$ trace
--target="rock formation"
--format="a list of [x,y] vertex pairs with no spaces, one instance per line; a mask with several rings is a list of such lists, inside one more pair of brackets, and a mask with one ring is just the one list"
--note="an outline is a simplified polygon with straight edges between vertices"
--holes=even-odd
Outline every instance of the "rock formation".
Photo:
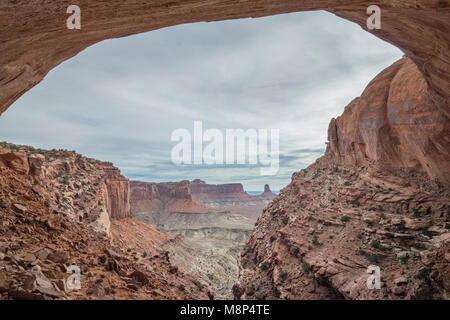
[[[164,247],[174,241],[175,237],[161,232],[130,217],[128,193],[128,182],[112,164],[90,159],[68,151],[48,151],[2,143],[0,149],[0,300],[7,299],[41,300],[46,299],[207,299],[214,297],[207,287],[199,287],[197,278],[183,272],[173,265]],[[75,289],[68,286],[70,271],[66,269],[72,265],[79,266],[81,274],[81,289]]]
[[220,184],[216,185],[212,184],[207,184],[203,181],[198,179],[191,182],[192,197],[206,207],[221,211],[226,211],[242,215],[254,220],[261,214],[262,210],[276,195],[270,191],[270,187],[267,184],[264,191],[261,195],[250,195],[244,191],[242,183]]
[[[448,140],[448,119],[438,112],[421,75],[409,59],[403,59],[379,74],[367,87],[363,94],[348,105],[342,116],[330,121],[329,144],[326,154],[306,169],[293,174],[291,183],[266,207],[240,257],[240,278],[232,290],[236,299],[447,299],[450,292],[450,185],[447,181],[449,167]],[[367,267],[374,264],[381,269],[382,283],[380,290],[368,290],[366,283],[368,278]]]
[[191,1],[163,0],[142,1],[134,0],[82,0],[78,2],[82,16],[82,25],[80,30],[71,30],[66,27],[66,19],[70,16],[66,12],[69,3],[53,0],[44,7],[38,6],[32,3],[7,0],[0,3],[0,75],[0,114],[6,110],[17,98],[42,80],[51,69],[93,44],[105,39],[120,37],[183,23],[265,16],[305,10],[326,10],[358,24],[365,29],[368,16],[365,11],[369,5],[378,4],[382,11],[382,29],[370,31],[375,35],[402,49],[415,62],[436,98],[444,100],[445,104],[439,111],[449,116],[448,101],[450,97],[448,86],[450,82],[449,68],[450,54],[447,46],[450,41],[449,3],[443,0],[417,1],[390,0],[386,1],[372,1],[350,0],[346,1],[312,0],[293,1],[233,0],[219,3],[211,0],[195,0]]
[[335,162],[356,165],[363,165],[374,164],[385,170],[395,171],[405,167],[426,172],[431,178],[443,181],[450,182],[450,120],[445,114],[440,112],[443,107],[438,100],[433,99],[426,82],[414,63],[405,57],[383,71],[370,82],[360,97],[353,100],[345,109],[344,113],[336,119],[332,119],[328,131],[329,144],[327,150],[327,156]]
[[134,181],[131,182],[131,202],[133,215],[139,212],[148,212],[149,214],[153,214],[188,213],[207,213],[212,211],[194,200],[191,194],[191,187],[189,181],[185,180],[180,182],[157,183],[153,183]]
[[7,168],[31,177],[33,181],[33,187],[36,192],[42,192],[50,206],[53,210],[62,212],[75,221],[87,221],[97,230],[109,234],[110,218],[128,218],[132,216],[129,205],[129,181],[121,175],[119,170],[109,163],[83,157],[73,152],[67,151],[51,151],[37,150],[31,147],[19,146],[8,144],[3,144],[3,150],[0,154],[0,167]]
[[208,185],[199,179],[192,182],[186,181],[163,183],[131,182],[131,207],[134,217],[163,231],[179,235],[165,247],[170,253],[170,259],[182,269],[197,276],[201,281],[199,282],[213,288],[217,297],[230,297],[231,287],[237,279],[238,272],[237,259],[238,253],[249,238],[253,225],[253,221],[237,213],[231,213],[221,208],[209,208],[198,202],[194,194],[198,195],[201,200],[212,197],[217,200],[221,195],[226,199],[243,196],[250,197],[244,191],[241,184],[218,185]]
[[190,186],[193,198],[199,201],[208,201],[220,199],[248,199],[250,196],[245,192],[242,183],[218,184],[217,185],[211,184],[207,184],[201,180],[193,180]]
[[[240,258],[241,268],[239,282],[232,288],[235,298],[282,298],[286,299],[343,298],[350,299],[447,298],[450,286],[449,217],[449,160],[450,40],[449,1],[358,1],[303,0],[299,1],[232,0],[224,2],[205,0],[181,1],[81,0],[82,30],[68,30],[65,25],[67,2],[51,0],[43,8],[33,2],[6,0],[0,4],[0,115],[25,92],[41,81],[50,70],[89,46],[104,39],[120,37],[182,23],[263,16],[305,10],[326,10],[366,28],[366,6],[376,4],[382,9],[382,28],[372,33],[400,48],[408,57],[388,68],[369,84],[365,92],[348,106],[343,115],[329,123],[329,144],[326,155],[308,168],[293,175],[291,184],[264,210]],[[64,272],[50,272],[64,269],[66,263],[88,263],[89,281],[80,294],[85,297],[152,298],[204,298],[212,296],[171,265],[167,252],[155,253],[150,262],[135,263],[137,256],[143,257],[142,248],[153,249],[155,244],[130,236],[121,240],[135,247],[118,254],[113,251],[104,233],[119,227],[164,238],[157,230],[129,218],[117,227],[113,218],[130,216],[127,204],[127,184],[110,165],[97,163],[65,152],[43,154],[4,146],[0,160],[0,235],[0,292],[3,298],[33,299],[79,297],[64,288]],[[383,281],[381,290],[366,290],[367,267],[370,263],[381,267]],[[142,188],[141,192],[153,194],[153,190]],[[92,226],[102,233],[92,232]]]
[[269,185],[267,183],[264,187],[264,191],[259,197],[266,199],[272,200],[273,199],[276,197],[276,194],[272,192]]

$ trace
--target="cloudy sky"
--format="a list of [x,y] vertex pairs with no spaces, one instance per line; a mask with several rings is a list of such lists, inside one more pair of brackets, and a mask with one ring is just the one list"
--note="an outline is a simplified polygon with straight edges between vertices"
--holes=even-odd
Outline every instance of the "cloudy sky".
[[[119,167],[124,175],[132,179],[158,182],[200,178],[210,183],[242,182],[247,190],[260,190],[268,182],[275,191],[289,183],[292,173],[310,164],[324,152],[330,118],[340,115],[351,100],[359,95],[374,76],[403,55],[398,49],[366,32],[356,25],[324,12],[305,12],[261,18],[181,25],[120,39],[107,40],[92,46],[50,72],[41,83],[23,96],[0,117],[0,140],[50,149],[59,148],[74,150],[87,156],[112,162]],[[192,132],[195,120],[202,120],[204,129],[215,128],[221,130],[237,128],[280,129],[280,170],[276,176],[260,176],[260,166],[197,166],[177,166],[170,161],[171,150],[176,143],[171,141],[171,133],[177,128],[185,128]]]

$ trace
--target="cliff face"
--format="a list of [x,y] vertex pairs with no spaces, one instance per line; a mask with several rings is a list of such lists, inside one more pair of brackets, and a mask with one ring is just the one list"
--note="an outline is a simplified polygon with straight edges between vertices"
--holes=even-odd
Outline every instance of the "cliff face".
[[[198,279],[177,269],[170,261],[168,252],[162,248],[175,240],[173,236],[164,233],[129,217],[127,181],[112,164],[86,158],[69,151],[48,151],[2,143],[0,149],[0,300],[18,299],[25,300],[72,299],[207,299],[212,296],[207,288],[199,288],[196,284]],[[80,290],[71,290],[67,286],[68,277],[72,274],[66,272],[69,265],[79,265],[82,274]]]
[[443,107],[442,102],[434,99],[424,78],[415,65],[410,59],[404,58],[383,71],[373,80],[369,84],[360,97],[353,100],[345,109],[344,113],[336,119],[332,119],[328,131],[329,144],[327,150],[327,157],[338,163],[357,165],[363,165],[374,164],[383,169],[393,171],[405,168],[409,168],[427,173],[431,178],[443,181],[450,182],[450,119],[441,111]]
[[202,201],[209,201],[219,199],[237,199],[235,200],[244,199],[248,199],[249,195],[244,191],[243,185],[239,183],[223,184],[215,185],[211,184],[207,184],[200,180],[193,180],[190,185],[192,194],[195,200]]
[[121,175],[119,170],[110,163],[87,158],[70,151],[48,151],[35,149],[31,147],[19,146],[8,144],[3,144],[3,151],[0,151],[0,167],[11,169],[22,174],[29,175],[33,182],[33,187],[49,204],[53,210],[62,212],[77,222],[85,221],[93,225],[96,230],[109,234],[110,224],[110,219],[115,218],[119,219],[132,217],[129,205],[129,181]]
[[[294,174],[291,182],[266,208],[256,224],[250,239],[241,253],[239,280],[233,288],[235,299],[443,299],[450,293],[450,240],[449,224],[450,202],[449,186],[443,186],[429,181],[425,175],[409,175],[395,176],[369,168],[333,164],[325,156],[306,169]],[[380,290],[369,290],[366,285],[369,275],[367,270],[370,265],[376,265],[381,269],[382,284]]]
[[191,182],[192,195],[195,200],[207,207],[220,211],[224,211],[242,215],[253,220],[260,216],[263,209],[276,195],[270,191],[270,187],[266,185],[263,193],[259,195],[250,195],[244,191],[243,185],[239,183],[213,185],[197,179]]
[[112,166],[112,164],[108,164],[107,166],[102,169],[105,171],[105,182],[107,189],[108,200],[107,205],[108,211],[111,218],[121,219],[128,218],[132,216],[130,206],[130,184],[129,180],[120,174],[120,170]]
[[150,214],[157,213],[157,214],[180,213],[207,213],[212,211],[206,208],[192,198],[190,185],[189,181],[161,183],[151,183],[135,181],[131,181],[131,209],[134,214],[140,212],[146,212]]
[[[329,131],[329,144],[326,154],[306,169],[293,174],[291,183],[266,207],[241,255],[239,280],[233,288],[234,298],[253,299],[419,299],[448,298],[450,291],[450,245],[449,122],[427,89],[426,82],[410,60],[404,58],[379,74],[367,87],[362,95],[347,106],[342,116],[331,121]],[[382,284],[380,289],[370,290],[366,286],[368,265],[376,265],[381,269]]]

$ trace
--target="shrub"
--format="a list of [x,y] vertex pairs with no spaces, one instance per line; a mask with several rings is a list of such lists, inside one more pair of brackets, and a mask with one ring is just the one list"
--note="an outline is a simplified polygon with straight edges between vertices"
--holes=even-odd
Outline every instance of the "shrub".
[[375,264],[380,262],[379,261],[380,257],[377,255],[372,254],[367,252],[363,250],[360,250],[359,253],[360,255],[365,256],[368,261]]
[[407,257],[406,255],[399,258],[399,259],[402,264],[406,264],[408,259],[408,255]]
[[263,294],[258,293],[255,295],[255,299],[258,300],[265,300],[265,295]]
[[310,268],[307,264],[303,263],[302,265],[302,269],[305,273],[309,274],[307,273],[310,273],[311,269]]
[[315,245],[319,245],[322,244],[318,241],[318,237],[317,236],[313,236],[312,243]]
[[432,232],[428,230],[428,227],[424,227],[422,230],[422,234],[423,234],[431,238],[433,236]]
[[377,240],[373,240],[371,243],[371,247],[372,247],[379,250],[386,250],[386,248],[380,243],[381,242]]
[[431,270],[427,268],[423,268],[419,270],[416,276],[416,278],[417,278],[424,281],[428,281],[430,280],[430,276]]
[[399,231],[404,231],[408,228],[405,227],[406,222],[403,219],[400,224],[397,227],[396,225],[396,230]]
[[261,269],[263,270],[267,270],[269,267],[268,263],[267,262],[263,262],[261,265]]
[[284,270],[283,269],[280,273],[280,277],[282,281],[285,281],[287,278],[288,277],[288,273]]
[[348,222],[350,219],[351,218],[347,216],[343,216],[342,218],[341,216],[341,221],[344,222]]

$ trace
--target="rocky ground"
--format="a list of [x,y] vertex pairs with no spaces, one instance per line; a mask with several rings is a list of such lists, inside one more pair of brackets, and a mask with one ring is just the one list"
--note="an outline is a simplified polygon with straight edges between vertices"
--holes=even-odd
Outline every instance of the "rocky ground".
[[[265,210],[257,222],[253,234],[241,254],[240,261],[241,268],[239,282],[232,288],[236,299],[410,299],[448,298],[450,291],[450,186],[431,181],[425,175],[411,172],[399,172],[395,175],[382,172],[370,167],[355,167],[333,164],[324,157],[306,169],[294,174],[291,182]],[[381,268],[382,284],[381,290],[368,290],[366,284],[368,276],[367,269],[369,265],[377,265]]]
[[[213,297],[210,291],[199,284],[196,278],[177,269],[170,261],[167,251],[162,248],[164,243],[174,241],[171,237],[129,217],[121,217],[127,214],[126,202],[120,201],[124,181],[112,165],[83,157],[68,151],[47,151],[2,143],[0,151],[0,299],[29,299],[33,300],[52,299],[208,299]],[[79,266],[81,273],[81,290],[71,290],[68,270],[72,265]],[[102,216],[102,209],[108,214]]]

